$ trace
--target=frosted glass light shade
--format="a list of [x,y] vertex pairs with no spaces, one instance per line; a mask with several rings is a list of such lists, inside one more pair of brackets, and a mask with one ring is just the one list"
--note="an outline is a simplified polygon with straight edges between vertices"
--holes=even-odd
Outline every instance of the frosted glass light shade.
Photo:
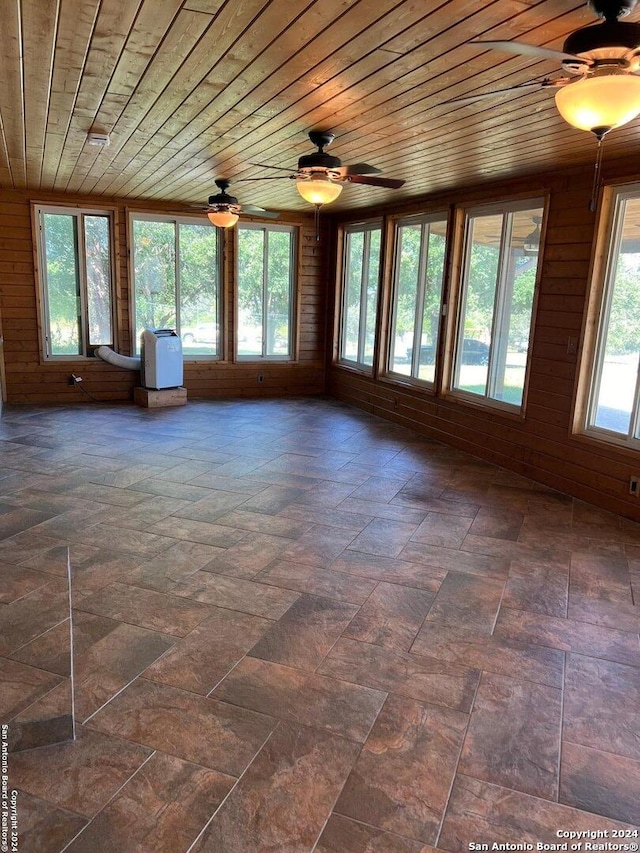
[[233,227],[239,219],[239,215],[229,211],[222,210],[220,211],[211,211],[207,213],[207,215],[212,224],[218,227],[225,228]]
[[298,179],[296,182],[297,189],[303,199],[312,204],[317,205],[327,204],[338,198],[341,193],[343,188],[341,183],[333,181],[323,174],[312,175],[309,179]]
[[629,74],[610,74],[607,75],[587,77],[557,89],[555,96],[556,106],[562,117],[567,123],[579,129],[593,131],[606,131],[625,124],[640,114],[640,77]]

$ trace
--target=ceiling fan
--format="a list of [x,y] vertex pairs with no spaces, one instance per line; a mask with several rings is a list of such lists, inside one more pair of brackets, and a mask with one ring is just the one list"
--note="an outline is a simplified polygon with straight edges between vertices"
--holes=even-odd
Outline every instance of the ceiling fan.
[[252,164],[265,168],[278,169],[292,173],[288,177],[295,180],[298,191],[305,200],[317,206],[331,202],[338,198],[345,183],[355,183],[393,189],[401,188],[406,181],[397,179],[378,177],[380,170],[366,163],[359,163],[349,166],[343,166],[340,159],[328,154],[323,150],[333,142],[335,135],[329,131],[312,130],[308,135],[311,142],[318,150],[313,153],[300,157],[296,169],[287,169],[277,166],[261,164]]
[[541,230],[542,216],[533,216],[532,221],[534,225],[534,230],[523,238],[523,251],[525,255],[537,255],[540,249],[541,235]]
[[[521,248],[525,256],[538,255],[541,239],[541,230],[542,216],[535,215],[531,217],[531,221],[534,227],[530,233],[523,237],[516,237],[512,236],[512,245]],[[502,239],[502,234],[487,234],[487,239],[499,241]]]
[[207,206],[193,205],[192,207],[205,211],[212,224],[222,228],[232,227],[238,221],[240,214],[258,215],[263,218],[278,218],[279,212],[269,211],[254,205],[240,204],[237,198],[227,193],[231,182],[227,179],[216,179],[215,183],[221,192],[209,197]]
[[640,77],[635,75],[640,74],[640,23],[624,22],[618,20],[633,10],[637,0],[590,0],[589,5],[603,22],[580,28],[568,36],[561,51],[515,41],[494,41],[472,40],[470,44],[541,59],[553,59],[560,62],[565,72],[578,78],[564,77],[553,79],[547,78],[489,92],[453,99],[447,103],[463,104],[523,90],[556,89],[555,101],[561,116],[575,128],[592,131],[600,141],[609,131],[630,121],[640,113]]

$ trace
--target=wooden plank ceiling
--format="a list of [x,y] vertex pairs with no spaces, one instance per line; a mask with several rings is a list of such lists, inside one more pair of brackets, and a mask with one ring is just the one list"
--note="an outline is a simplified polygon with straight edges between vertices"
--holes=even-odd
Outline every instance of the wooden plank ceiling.
[[[423,195],[443,188],[594,162],[595,138],[567,126],[558,116],[550,90],[493,99],[462,107],[442,104],[446,99],[516,84],[561,71],[552,60],[534,61],[467,44],[473,38],[517,39],[560,49],[567,33],[596,20],[584,2],[565,0],[305,0],[0,0],[3,24],[0,30],[0,186],[184,202],[202,202],[215,191],[214,178],[275,178],[231,185],[241,201],[283,211],[308,209],[284,173],[250,165],[255,162],[294,168],[298,157],[313,150],[305,134],[310,128],[332,129],[337,137],[330,151],[347,163],[366,161],[379,167],[386,176],[407,179],[401,191],[349,185],[333,209],[360,208]],[[605,144],[611,156],[620,156],[637,148],[638,121],[611,134]],[[103,150],[87,145],[86,136],[90,129],[111,134],[111,145]],[[640,20],[638,9],[629,19]]]

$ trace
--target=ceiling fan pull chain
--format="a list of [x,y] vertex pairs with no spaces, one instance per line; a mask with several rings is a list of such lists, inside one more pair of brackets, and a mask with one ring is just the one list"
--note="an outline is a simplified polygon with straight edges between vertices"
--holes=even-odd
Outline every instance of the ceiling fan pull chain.
[[316,241],[320,241],[320,209],[321,205],[316,203],[315,208],[315,237]]
[[594,176],[590,202],[589,203],[589,209],[591,212],[595,212],[597,208],[597,200],[599,189],[602,158],[602,151],[603,137],[599,137],[594,172]]

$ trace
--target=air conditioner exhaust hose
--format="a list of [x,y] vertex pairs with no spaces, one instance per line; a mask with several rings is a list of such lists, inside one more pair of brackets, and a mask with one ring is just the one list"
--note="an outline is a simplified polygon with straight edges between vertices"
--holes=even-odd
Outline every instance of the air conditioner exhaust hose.
[[141,359],[138,357],[129,357],[117,353],[107,346],[100,346],[95,350],[95,354],[103,360],[111,364],[124,369],[133,370],[141,370]]

